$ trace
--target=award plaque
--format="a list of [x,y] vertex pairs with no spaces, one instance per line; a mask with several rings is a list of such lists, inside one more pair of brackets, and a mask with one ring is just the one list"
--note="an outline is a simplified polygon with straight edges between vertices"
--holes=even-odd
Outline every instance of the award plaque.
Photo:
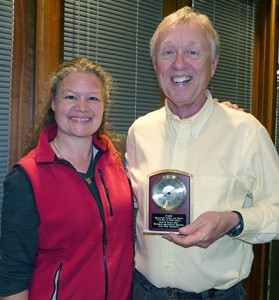
[[191,194],[190,189],[192,176],[188,173],[176,170],[161,170],[161,171],[153,173],[148,176],[148,202],[146,205],[146,232],[162,233],[173,232],[178,232],[178,228],[182,227],[190,223],[190,198]]

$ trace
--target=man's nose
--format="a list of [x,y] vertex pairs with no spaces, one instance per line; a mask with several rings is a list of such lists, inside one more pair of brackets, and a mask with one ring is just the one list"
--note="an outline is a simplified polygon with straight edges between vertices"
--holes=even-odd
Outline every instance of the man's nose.
[[177,68],[185,68],[188,64],[188,59],[189,59],[186,54],[181,51],[178,51],[175,58],[175,62],[174,63]]

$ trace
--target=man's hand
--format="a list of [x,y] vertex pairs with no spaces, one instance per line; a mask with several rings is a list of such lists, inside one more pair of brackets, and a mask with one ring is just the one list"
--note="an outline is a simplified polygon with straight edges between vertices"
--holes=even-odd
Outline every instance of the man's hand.
[[[233,104],[229,101],[224,101],[220,103],[223,104],[229,107],[230,108],[237,110],[244,111],[244,109],[239,107],[237,104]],[[219,99],[218,98],[214,98],[215,103],[216,102],[219,102]]]
[[219,212],[209,211],[211,212],[206,212],[201,215],[192,223],[183,227],[179,228],[179,235],[172,233],[167,234],[162,237],[167,238],[168,240],[186,247],[194,246],[198,246],[206,248],[223,236],[234,227],[238,224],[239,220],[237,214],[233,212]]

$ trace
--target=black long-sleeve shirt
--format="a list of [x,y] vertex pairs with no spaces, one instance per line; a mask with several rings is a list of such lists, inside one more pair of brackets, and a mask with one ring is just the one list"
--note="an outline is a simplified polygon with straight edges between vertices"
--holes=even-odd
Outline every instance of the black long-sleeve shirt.
[[0,263],[0,295],[5,296],[17,293],[22,291],[28,289],[28,285],[34,266],[34,259],[36,254],[38,239],[38,232],[40,223],[40,219],[36,205],[32,187],[29,179],[22,167],[16,166],[6,177],[4,183],[4,194],[2,210],[1,226]]

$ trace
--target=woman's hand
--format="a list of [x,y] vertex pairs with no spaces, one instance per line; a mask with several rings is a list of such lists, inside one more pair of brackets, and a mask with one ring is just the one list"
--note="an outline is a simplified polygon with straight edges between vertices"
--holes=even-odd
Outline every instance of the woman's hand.
[[[230,108],[237,110],[244,111],[244,109],[239,107],[237,104],[233,104],[229,101],[224,101],[220,103],[223,104],[229,107]],[[214,98],[215,103],[216,102],[219,102],[219,99],[218,98]]]

